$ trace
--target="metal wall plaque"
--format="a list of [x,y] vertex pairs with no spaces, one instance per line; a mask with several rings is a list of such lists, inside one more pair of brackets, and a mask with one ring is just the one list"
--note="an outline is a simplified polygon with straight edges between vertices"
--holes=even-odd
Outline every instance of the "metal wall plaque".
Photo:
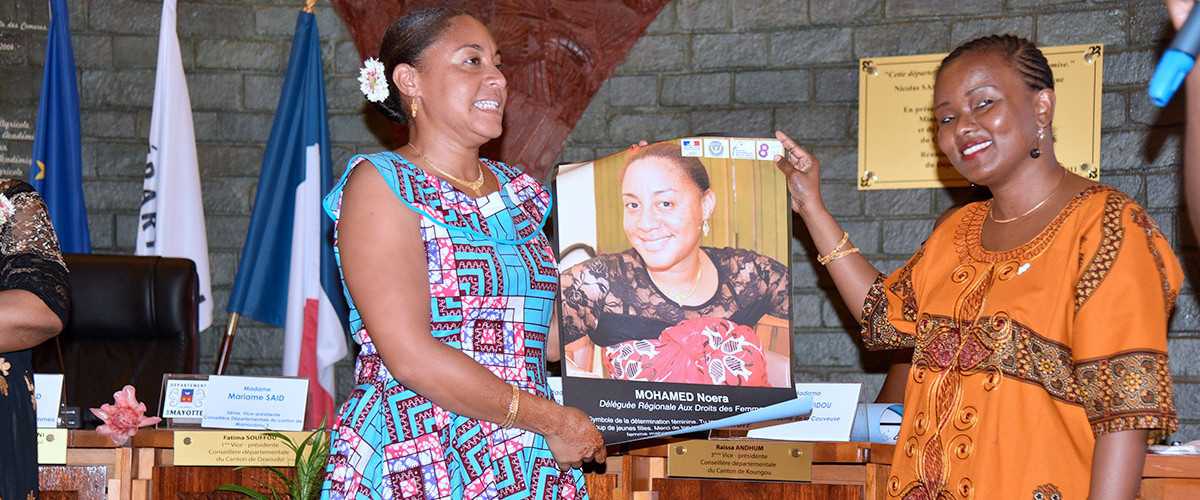
[[668,475],[674,477],[687,477],[781,481],[811,481],[813,448],[812,442],[800,442],[737,440],[689,440],[670,444],[668,448]]
[[[969,186],[969,182],[958,173],[936,145],[937,126],[932,113],[933,90],[936,71],[945,54],[922,55],[861,59],[859,67],[859,136],[857,185],[863,190]],[[1103,53],[1102,43],[1042,48],[1055,76],[1056,107],[1053,122],[1056,157],[1069,171],[1093,180],[1099,180]]]

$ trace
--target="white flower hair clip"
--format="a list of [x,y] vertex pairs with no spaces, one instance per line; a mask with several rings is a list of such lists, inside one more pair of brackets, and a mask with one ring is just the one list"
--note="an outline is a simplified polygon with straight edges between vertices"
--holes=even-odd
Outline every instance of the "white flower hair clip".
[[364,65],[360,70],[360,76],[357,78],[360,83],[360,90],[366,97],[368,101],[375,102],[383,102],[388,96],[389,92],[387,80],[385,73],[385,68],[379,60],[374,58],[370,58],[364,61]]

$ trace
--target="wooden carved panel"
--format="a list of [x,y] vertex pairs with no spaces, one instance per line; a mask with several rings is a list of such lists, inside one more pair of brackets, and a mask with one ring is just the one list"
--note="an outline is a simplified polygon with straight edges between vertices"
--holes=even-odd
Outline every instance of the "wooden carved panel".
[[[431,6],[456,7],[471,13],[487,24],[500,46],[509,85],[509,101],[506,112],[504,136],[484,147],[484,156],[520,166],[536,178],[545,179],[568,136],[595,93],[622,60],[668,0],[332,0],[335,10],[346,24],[363,59],[377,56],[381,38],[392,21],[405,12]],[[394,126],[397,146],[406,142],[407,132],[403,126]]]
[[101,465],[92,466],[39,466],[39,495],[42,500],[104,500],[107,482],[107,471],[105,466]]

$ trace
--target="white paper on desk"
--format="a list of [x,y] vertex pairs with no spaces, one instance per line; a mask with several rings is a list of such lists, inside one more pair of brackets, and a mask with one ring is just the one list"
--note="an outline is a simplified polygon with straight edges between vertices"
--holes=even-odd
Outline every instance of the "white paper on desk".
[[203,409],[201,427],[210,428],[292,431],[302,430],[309,382],[307,378],[279,377],[250,377],[213,375],[208,378],[207,397]]
[[798,395],[811,397],[813,401],[812,413],[807,419],[803,420],[754,425],[747,431],[747,438],[803,441],[839,441],[844,442],[849,440],[861,387],[861,383],[795,383]]
[[59,410],[64,378],[63,374],[35,374],[33,376],[35,389],[36,413],[36,424],[38,428],[57,428],[58,422]]
[[547,382],[548,390],[551,394],[554,401],[561,405],[563,404],[562,383],[562,376],[547,376]]

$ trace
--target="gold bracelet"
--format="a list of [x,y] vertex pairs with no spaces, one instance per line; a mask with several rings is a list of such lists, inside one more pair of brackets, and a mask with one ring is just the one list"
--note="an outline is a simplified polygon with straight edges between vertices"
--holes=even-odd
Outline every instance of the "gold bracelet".
[[859,253],[860,249],[857,247],[852,247],[845,250],[840,250],[832,253],[824,257],[823,262],[819,257],[819,261],[822,265],[826,265],[833,261],[854,253]]
[[837,255],[842,247],[843,246],[848,243],[849,237],[848,232],[843,231],[843,236],[839,242],[828,254],[822,255],[818,254],[817,259],[820,264],[824,266],[833,260],[844,255]]
[[509,411],[504,421],[500,425],[503,429],[511,428],[515,422],[519,409],[521,390],[516,385],[512,385],[513,392],[509,404]]

